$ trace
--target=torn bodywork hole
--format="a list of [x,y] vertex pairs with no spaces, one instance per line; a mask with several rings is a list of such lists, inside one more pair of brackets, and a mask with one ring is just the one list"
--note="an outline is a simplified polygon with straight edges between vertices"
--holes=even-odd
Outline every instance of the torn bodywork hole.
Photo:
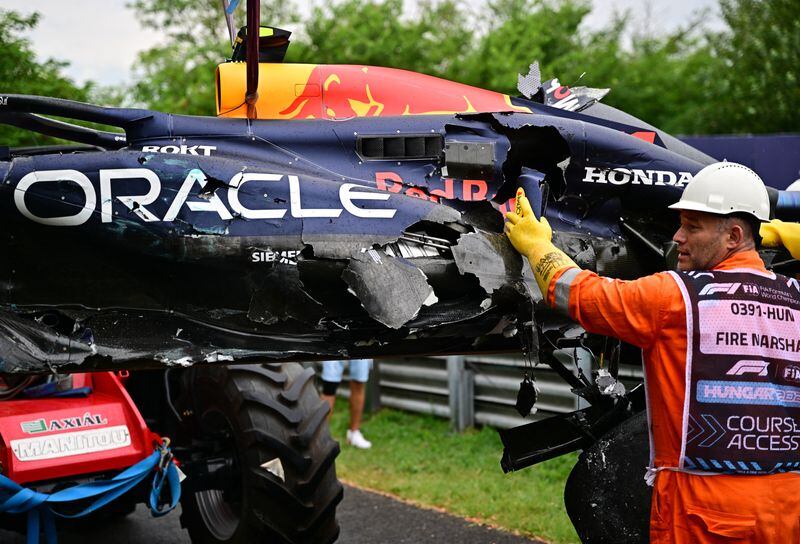
[[218,189],[229,187],[227,183],[220,179],[211,176],[204,172],[206,181],[198,195],[199,198],[206,199],[210,198]]

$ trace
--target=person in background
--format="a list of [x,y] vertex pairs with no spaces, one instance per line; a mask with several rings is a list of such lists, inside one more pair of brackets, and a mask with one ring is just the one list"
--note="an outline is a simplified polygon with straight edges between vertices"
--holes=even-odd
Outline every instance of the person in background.
[[[350,383],[350,395],[349,399],[350,413],[350,421],[346,436],[346,443],[360,449],[369,449],[373,444],[365,438],[360,429],[365,400],[365,385],[368,380],[370,368],[372,363],[372,359],[353,359],[348,362],[348,368]],[[329,420],[333,413],[336,393],[343,376],[345,361],[337,360],[323,361],[322,384],[322,398],[330,404]]]

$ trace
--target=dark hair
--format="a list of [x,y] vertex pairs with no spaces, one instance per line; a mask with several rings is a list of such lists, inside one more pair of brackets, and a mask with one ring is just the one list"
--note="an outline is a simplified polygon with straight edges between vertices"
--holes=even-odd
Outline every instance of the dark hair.
[[755,242],[755,248],[757,249],[761,246],[762,240],[760,233],[760,229],[761,221],[754,216],[748,213],[735,213],[730,215],[727,217],[739,219],[746,225],[745,234],[749,234]]

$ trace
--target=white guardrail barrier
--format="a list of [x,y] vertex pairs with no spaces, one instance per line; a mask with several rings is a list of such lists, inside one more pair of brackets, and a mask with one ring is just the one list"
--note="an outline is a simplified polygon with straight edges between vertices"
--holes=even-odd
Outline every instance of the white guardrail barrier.
[[[568,384],[546,365],[540,364],[534,368],[538,397],[535,415],[521,418],[514,407],[518,390],[525,370],[525,362],[520,356],[506,355],[484,355],[480,356],[460,356],[386,359],[375,360],[367,388],[367,411],[373,411],[382,406],[449,418],[454,429],[459,430],[478,425],[487,425],[498,428],[509,428],[558,413],[565,413],[584,407],[583,400],[572,393]],[[628,389],[642,381],[642,370],[640,366],[620,364],[619,376]],[[563,362],[570,368],[575,369],[571,350],[563,350]],[[348,397],[347,381],[338,389],[341,396]],[[319,370],[322,363],[314,363]],[[581,365],[585,373],[589,369]]]

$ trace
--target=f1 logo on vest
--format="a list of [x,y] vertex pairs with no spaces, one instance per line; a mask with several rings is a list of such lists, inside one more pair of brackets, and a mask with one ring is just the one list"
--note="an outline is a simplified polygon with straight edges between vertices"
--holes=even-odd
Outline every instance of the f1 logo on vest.
[[738,290],[742,283],[737,282],[735,283],[710,283],[704,286],[699,293],[699,296],[712,295],[717,293],[721,293],[734,294]]
[[740,360],[729,369],[726,373],[728,375],[733,375],[737,376],[747,374],[756,374],[759,376],[768,376],[767,369],[770,362],[753,360]]

